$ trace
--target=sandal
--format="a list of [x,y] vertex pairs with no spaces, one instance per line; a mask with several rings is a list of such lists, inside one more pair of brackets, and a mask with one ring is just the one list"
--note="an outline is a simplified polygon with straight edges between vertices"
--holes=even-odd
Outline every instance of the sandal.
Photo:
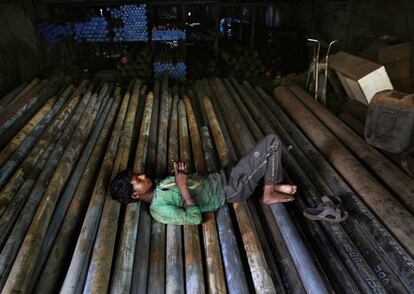
[[318,220],[327,221],[333,223],[338,223],[343,221],[347,219],[348,213],[340,208],[341,204],[341,200],[337,197],[333,197],[335,202],[328,197],[323,195],[322,199],[322,203],[315,208],[305,208],[303,211],[304,216],[311,220]]

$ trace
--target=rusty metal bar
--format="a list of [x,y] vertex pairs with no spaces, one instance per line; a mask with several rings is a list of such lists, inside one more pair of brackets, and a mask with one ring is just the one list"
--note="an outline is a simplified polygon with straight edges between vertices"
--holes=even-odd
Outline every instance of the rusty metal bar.
[[[135,252],[134,250],[136,240],[140,205],[139,203],[130,203],[126,208],[123,221],[118,249],[118,254],[116,254],[112,278],[111,277],[110,293],[129,293],[131,288],[132,276]],[[141,82],[135,84],[132,93],[131,101],[129,107],[132,109],[137,109],[139,102]],[[147,146],[141,146],[147,143],[146,137],[141,138],[140,136],[139,141],[145,140],[143,143],[139,142],[140,148],[147,148]],[[134,163],[134,165],[140,165],[144,163],[145,157],[142,157],[141,163]],[[131,143],[128,145],[132,145],[133,128],[131,131]],[[129,119],[135,119],[136,115],[135,116],[129,115]],[[141,128],[140,134],[143,133]]]
[[[204,220],[202,225],[206,262],[208,293],[226,293],[226,287],[220,251],[220,249],[214,212],[208,212],[204,214]],[[196,172],[200,174],[207,174],[207,167],[203,150],[202,142],[197,124],[196,119],[190,99],[186,96],[184,96],[184,101],[189,129]]]
[[[182,226],[168,224],[166,232],[166,293],[184,293],[185,291],[183,255]],[[170,122],[169,126],[168,157],[168,172],[173,171],[173,160],[175,161],[179,160],[179,154],[178,121],[178,102],[179,98],[178,87],[174,85],[173,90],[173,97]]]
[[[26,148],[34,144],[26,144],[18,148],[9,161],[8,160],[1,170],[5,175],[14,171],[14,169],[20,161],[24,159],[23,163],[19,167],[15,172],[12,178],[7,183],[0,193],[0,214],[2,214],[13,198],[16,194],[16,192],[31,172],[32,168],[35,166],[50,143],[56,143],[59,139],[60,135],[63,131],[64,127],[69,123],[70,117],[79,101],[79,97],[74,97],[56,118],[50,127],[44,132],[39,140],[26,158],[23,158],[23,154],[26,153]],[[6,235],[0,235],[0,244],[3,244]],[[34,182],[38,178],[33,175],[31,176],[35,177],[31,180]],[[25,197],[23,193],[20,197]]]
[[384,188],[380,184],[326,128],[307,110],[303,108],[293,95],[286,88],[281,86],[275,89],[274,94],[276,99],[289,114],[298,124],[330,162],[341,174],[367,204],[381,219],[386,226],[409,252],[414,256],[414,238],[410,238],[414,233],[414,219],[410,213]]
[[[243,266],[234,231],[233,226],[230,220],[230,213],[227,205],[217,210],[217,221],[221,247],[223,255],[223,259],[226,271],[226,279],[229,293],[249,293],[249,289],[244,271],[242,270]],[[227,147],[226,142],[211,101],[205,96],[202,102],[209,123],[220,161],[224,167],[229,167],[232,161],[229,150]]]
[[[355,237],[355,232],[362,230],[364,236],[368,237],[372,245],[377,249],[380,256],[373,260],[378,260],[384,259],[391,268],[406,286],[408,288],[413,288],[412,281],[414,281],[414,271],[412,267],[414,261],[404,250],[396,240],[376,218],[359,198],[337,174],[335,170],[331,167],[323,157],[298,129],[287,117],[273,99],[263,91],[260,87],[255,87],[268,108],[275,114],[284,127],[276,122],[275,126],[279,126],[280,133],[286,132],[283,128],[288,128],[291,135],[302,149],[306,152],[306,156],[302,156],[301,162],[306,163],[309,159],[311,162],[307,165],[302,165],[301,170],[305,170],[312,183],[326,182],[329,187],[323,189],[330,190],[336,195],[344,195],[343,200],[345,207],[355,219],[358,226],[355,228],[348,226],[344,226],[350,236]],[[377,267],[378,263],[375,261],[371,266],[380,280],[384,280],[385,273],[381,270],[382,266]],[[301,155],[301,152],[297,153],[300,149],[294,147],[293,151],[298,159]],[[353,252],[347,251],[351,260],[355,260]],[[324,171],[321,175],[324,181],[321,182],[317,171]],[[355,270],[356,279],[360,279],[360,273]],[[364,246],[362,253],[368,252]],[[368,261],[372,263],[372,258],[368,257]],[[308,165],[311,169],[306,168]],[[284,137],[290,138],[288,135]],[[339,278],[343,281],[343,277]]]
[[[339,278],[332,273],[342,273],[340,279],[343,279],[339,283],[344,289],[352,289],[352,285],[356,289],[351,279],[345,275],[348,274],[336,255],[335,250],[329,247],[329,243],[328,242],[324,248],[326,252],[320,256],[319,255],[320,260],[324,260],[326,255],[332,258],[328,261],[328,267],[332,270],[327,274],[334,280]],[[300,190],[305,192],[302,192],[307,195],[307,191],[315,189],[302,170],[291,156],[291,154],[284,149],[284,157],[288,167],[298,178],[300,174],[299,184],[306,182],[309,183]],[[271,121],[275,125],[275,119],[267,108],[268,106],[261,102],[260,98],[249,88],[246,89],[250,96],[255,98],[255,105],[261,106],[259,110],[250,104],[250,108],[256,117],[265,114],[265,116],[270,122],[268,121],[265,126],[269,127]],[[335,245],[337,245],[337,248],[340,252],[344,248],[352,249],[355,255],[359,255],[358,251],[354,247],[354,246],[348,239],[345,233],[341,228],[336,228],[336,234],[330,234]],[[371,283],[380,289],[382,288],[379,282],[374,276],[365,262],[360,262],[356,264],[361,274],[363,273],[370,279]],[[278,132],[282,134],[283,140],[289,144],[291,143],[287,137],[286,131],[281,128],[278,128]],[[353,264],[351,260],[346,256],[342,255],[342,258],[348,261],[348,264]],[[302,279],[306,278],[299,269]],[[302,164],[304,160],[302,157],[298,157]],[[332,193],[325,190],[325,194],[329,195]],[[323,237],[323,234],[321,235],[320,229],[318,237]],[[362,283],[362,288],[366,285],[363,281]],[[321,248],[317,247],[317,251],[321,251]],[[328,232],[331,226],[327,225]],[[316,230],[319,228],[315,227],[312,229]],[[295,261],[296,267],[298,267],[297,263]],[[293,258],[296,258],[293,254]]]
[[0,126],[4,124],[7,121],[22,107],[34,96],[38,94],[47,84],[48,80],[44,79],[29,90],[24,94],[17,99],[16,100],[13,104],[9,104],[2,112],[0,116]]
[[[120,104],[120,96],[112,104],[111,99],[107,104],[110,109],[105,109],[101,118],[104,122],[104,124],[84,170],[81,174],[81,179],[75,190],[71,203],[64,217],[62,225],[53,243],[42,246],[47,248],[51,247],[43,268],[36,286],[35,293],[51,293],[59,291],[60,284],[59,284],[62,273],[60,269],[65,268],[65,263],[70,256],[71,251],[70,249],[71,241],[76,238],[76,231],[82,226],[82,213],[86,208],[90,189],[93,188],[95,178],[101,162],[100,160],[104,154],[106,144],[109,138],[110,132]],[[47,253],[49,250],[44,249]],[[110,110],[109,114],[106,113]]]
[[[184,242],[186,289],[186,293],[205,293],[205,286],[203,272],[201,250],[199,234],[199,227],[194,225],[184,225],[183,232],[184,230]],[[189,135],[187,119],[187,115],[184,102],[181,99],[178,103],[179,140],[180,144],[180,160],[188,163],[190,168],[195,165],[191,157],[190,139]]]
[[[139,219],[138,224],[133,224],[137,229],[137,240],[141,240],[135,244],[135,253],[131,285],[131,293],[145,293],[147,288],[148,267],[150,240],[151,217],[149,214],[148,209],[146,204],[140,202],[135,204],[131,204],[126,209],[136,210],[139,215]],[[152,92],[149,92],[146,98],[142,120],[140,127],[139,140],[137,145],[133,170],[138,173],[145,171],[145,165],[149,143],[150,125],[152,112],[154,101],[154,96]]]
[[25,126],[25,127],[20,130],[8,143],[0,152],[0,166],[2,166],[5,162],[20,145],[26,138],[35,127],[46,115],[52,108],[56,101],[58,97],[54,96],[37,112]]
[[[256,291],[267,291],[274,294],[276,291],[270,275],[268,267],[266,263],[263,251],[258,238],[256,229],[254,226],[251,215],[246,202],[242,202],[234,203],[233,205],[246,252],[253,281]],[[219,79],[214,79],[214,85],[216,86],[215,90],[219,99],[219,103],[223,111],[227,109],[234,109],[226,114],[225,120],[236,149],[240,156],[246,153],[248,149],[253,147],[255,142],[247,127],[246,123],[239,112],[237,111],[237,107],[231,99],[223,84]]]
[[[43,147],[48,143],[50,138],[52,138],[52,134],[60,130],[64,127],[64,123],[78,103],[80,97],[76,96],[72,97],[68,106],[66,106],[64,111],[57,116],[56,115],[63,106],[68,96],[72,90],[73,86],[70,84],[51,110],[46,116],[32,131],[26,139],[9,158],[5,164],[0,169],[0,187],[4,186],[4,185],[20,163],[24,160],[30,162],[30,164],[34,164],[42,150],[46,147]],[[51,126],[47,128],[52,119],[54,120]],[[31,149],[36,142],[35,148]]]
[[[61,289],[62,293],[82,292],[89,263],[88,262],[92,253],[93,245],[96,236],[105,196],[109,195],[107,188],[111,178],[116,175],[117,170],[113,169],[115,159],[121,134],[122,127],[126,114],[129,101],[129,96],[125,96],[122,101],[113,129],[104,158],[89,204],[82,226],[81,232],[78,238],[72,258]],[[115,94],[115,100],[120,99],[120,89],[116,87]]]
[[29,84],[28,82],[24,82],[20,84],[20,85],[13,89],[4,96],[5,97],[0,98],[0,114],[6,106],[12,101],[18,97],[19,93],[21,93]]
[[[217,224],[215,214],[214,212],[209,212],[204,215],[203,230],[203,238],[207,264],[208,288],[208,293],[227,293],[225,275],[221,255],[219,239],[219,235],[217,229]],[[202,142],[207,166],[207,171],[212,172],[217,170],[217,166],[214,159],[214,152],[213,145],[208,128],[205,126],[200,128]]]
[[92,93],[88,92],[83,99],[87,104],[86,108],[75,114],[74,120],[77,121],[76,114],[80,116],[77,126],[77,130],[73,134],[70,141],[66,147],[61,159],[58,164],[38,206],[30,226],[14,263],[3,289],[6,293],[16,291],[26,291],[31,281],[34,265],[40,249],[41,241],[44,237],[48,225],[59,195],[62,190],[83,147],[94,120],[99,103],[96,103],[96,95],[89,99]]
[[[108,293],[110,285],[110,277],[112,265],[119,218],[120,210],[120,203],[114,200],[107,194],[104,205],[91,259],[84,288],[84,292],[89,293]],[[112,171],[116,174],[126,168],[128,163],[131,144],[132,143],[133,129],[137,109],[138,99],[138,95],[141,84],[141,80],[136,80],[132,87],[132,93],[136,93],[132,96],[128,88],[124,98],[130,100],[125,119],[123,124],[119,146],[115,160],[115,167]],[[119,284],[114,283],[115,288],[110,291],[118,290]],[[122,252],[122,254],[128,254],[128,252]]]
[[336,117],[311,98],[308,93],[297,86],[293,86],[288,88],[311,112],[322,121],[327,128],[331,130],[338,139],[351,150],[356,157],[367,164],[376,175],[387,185],[412,213],[414,213],[414,183],[413,179],[403,172],[373,147],[369,145]]
[[[156,115],[153,111],[153,124],[156,117],[157,121],[155,123],[156,128],[154,131],[155,139],[157,143],[156,150],[156,157],[153,159],[155,163],[155,174],[157,177],[161,177],[166,174],[167,162],[168,130],[169,114],[169,110],[172,98],[168,94],[168,73],[164,73],[158,94],[160,101],[160,105],[157,104]],[[166,235],[166,225],[152,219],[151,234],[151,239],[149,275],[148,292],[161,293],[165,293],[166,279],[166,274],[165,270],[166,266],[166,249],[165,245]]]

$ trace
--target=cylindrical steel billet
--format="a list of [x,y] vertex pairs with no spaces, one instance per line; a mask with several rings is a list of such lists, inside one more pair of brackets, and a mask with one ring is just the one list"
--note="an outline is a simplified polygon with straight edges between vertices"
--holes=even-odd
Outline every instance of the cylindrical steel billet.
[[[61,274],[59,269],[63,268],[64,264],[68,257],[71,241],[75,239],[75,235],[76,229],[82,225],[82,220],[81,216],[83,209],[87,204],[89,194],[88,192],[93,186],[96,172],[98,171],[100,164],[100,160],[104,154],[106,143],[109,137],[111,128],[117,113],[120,101],[119,98],[112,103],[110,99],[107,107],[111,107],[109,114],[107,114],[107,108],[102,114],[100,120],[104,120],[104,124],[94,147],[84,170],[81,174],[81,178],[69,207],[64,217],[62,225],[57,235],[46,261],[43,269],[41,269],[41,275],[36,285],[35,293],[51,292],[55,292],[59,291],[59,278]],[[51,244],[45,244],[41,246],[48,248]]]
[[[287,117],[275,101],[260,88],[255,87],[266,105],[289,130],[290,133],[297,143],[307,154],[302,160],[304,162],[311,160],[310,167],[315,168],[305,172],[314,184],[320,180],[315,176],[319,174],[314,170],[325,170],[322,176],[324,180],[328,185],[330,190],[336,195],[343,195],[342,199],[344,206],[357,221],[360,228],[378,250],[380,255],[385,259],[392,269],[400,278],[407,288],[413,288],[414,274],[413,265],[414,261],[382,224],[377,219],[360,199],[348,186],[344,181],[309,141]],[[280,127],[280,132],[284,133],[284,128]],[[300,153],[296,154],[296,149],[292,149],[299,158]],[[302,169],[306,168],[307,165],[303,165]]]
[[159,80],[155,80],[154,83],[153,103],[151,119],[150,128],[149,138],[149,142],[145,167],[145,170],[153,176],[155,175],[155,169],[157,141],[158,119],[159,118],[160,96],[160,84]]
[[[103,162],[100,168],[99,174],[92,195],[83,223],[72,258],[61,289],[61,293],[72,292],[82,292],[85,281],[90,258],[92,253],[93,245],[97,232],[105,197],[109,193],[107,190],[111,177],[115,176],[117,171],[112,172],[121,134],[122,127],[125,117],[129,101],[129,97],[125,96],[121,104],[108,145]],[[116,88],[115,93],[115,101],[120,99],[120,88]]]
[[347,181],[381,219],[387,227],[405,247],[414,256],[414,238],[410,238],[414,233],[414,219],[410,213],[383,187],[323,125],[307,110],[303,108],[293,95],[286,88],[281,86],[275,89],[274,93],[277,100],[298,124],[331,163],[344,177]]
[[0,152],[0,165],[1,167],[4,163],[25,139],[34,128],[45,116],[49,112],[56,101],[56,97],[52,97],[31,119],[26,125],[25,127],[20,130]]
[[[79,97],[74,97],[57,117],[48,129],[44,132],[39,140],[26,158],[16,171],[12,177],[7,183],[0,193],[0,212],[2,213],[9,203],[15,194],[15,193],[49,144],[57,141],[63,129],[69,121],[69,118],[79,101]],[[7,178],[7,174],[11,174],[29,150],[28,148],[34,143],[34,138],[26,138],[31,140],[30,141],[26,140],[21,145],[6,163],[0,170],[4,174],[0,174],[0,178],[5,182]],[[61,102],[59,106],[64,104],[66,97],[64,97],[59,101],[57,103]],[[47,126],[42,125],[42,128],[37,129],[36,131],[40,131]],[[49,119],[48,114],[46,117]]]
[[[39,240],[43,240],[51,217],[58,198],[79,156],[94,121],[99,105],[96,100],[96,95],[93,95],[89,102],[69,143],[53,175],[40,203],[19,252],[20,252],[12,268],[4,288],[5,292],[17,290],[20,291],[26,291],[31,282],[34,265],[39,252],[41,243]],[[89,91],[85,96],[91,95]],[[87,101],[86,97],[82,97]]]
[[46,85],[49,82],[45,79],[44,79],[20,97],[18,98],[16,102],[12,104],[7,106],[2,112],[0,118],[0,126],[4,124],[11,117],[23,106],[33,97],[39,93]]
[[[184,243],[186,287],[186,293],[205,293],[205,288],[202,263],[201,250],[198,226],[192,225],[184,225]],[[194,165],[191,159],[191,153],[190,140],[187,119],[187,115],[184,103],[181,99],[178,103],[179,140],[180,144],[180,160],[186,162],[191,166]]]
[[20,97],[26,93],[37,84],[41,81],[37,78],[36,78],[29,83],[24,83],[24,85],[22,89],[20,85],[18,88],[15,88],[19,91],[16,93],[13,91],[3,98],[0,102],[2,106],[0,111],[3,112],[5,108],[15,103]]
[[[182,230],[182,226],[169,224],[168,223],[166,231],[166,294],[175,293],[185,293],[184,272],[185,270],[183,262],[184,258],[183,255]],[[169,172],[173,170],[173,161],[178,161],[179,157],[178,118],[177,110],[179,97],[177,89],[174,87],[170,124],[168,146],[168,170]]]
[[288,88],[309,110],[323,122],[325,126],[333,132],[337,138],[351,150],[355,156],[368,165],[371,169],[395,194],[410,211],[412,213],[414,213],[414,180],[408,176],[387,159],[378,151],[373,147],[369,145],[336,117],[324,108],[318,103],[307,93],[298,86],[293,86]]
[[[133,265],[134,264],[135,246],[139,218],[140,204],[138,203],[129,203],[126,208],[120,237],[121,236],[118,248],[118,254],[116,255],[112,278],[111,277],[110,293],[129,293],[131,288]],[[133,87],[130,104],[126,123],[130,124],[134,124],[138,104],[140,88],[141,88],[141,81],[137,80],[136,81]],[[129,144],[131,147],[133,132],[133,127],[130,131],[131,137]],[[130,112],[135,108],[135,113]],[[139,138],[139,140],[144,140],[143,139]]]
[[[25,157],[28,164],[34,164],[44,148],[48,144],[50,139],[53,138],[53,134],[64,128],[67,118],[69,117],[76,106],[79,100],[78,96],[72,98],[69,103],[59,115],[55,119],[55,116],[65,104],[67,97],[70,93],[73,87],[70,85],[58,100],[52,109],[32,131],[20,146],[14,152],[0,169],[0,187],[4,186],[6,182],[15,170],[18,165],[22,162]],[[53,122],[49,128],[48,124],[53,120]],[[35,143],[36,143],[36,147],[32,148]],[[47,128],[47,131],[43,131]]]
[[[249,289],[244,271],[241,270],[243,267],[240,254],[237,243],[233,226],[230,220],[230,213],[228,208],[226,205],[217,210],[217,222],[221,248],[223,255],[223,259],[226,271],[226,277],[229,293],[249,293]],[[228,167],[231,165],[232,161],[229,150],[226,147],[226,142],[215,113],[212,104],[208,98],[204,96],[203,101],[204,108],[211,130],[216,148],[219,153],[218,156],[223,166]]]
[[[114,200],[108,193],[106,197],[97,234],[84,289],[83,291],[87,293],[108,293],[110,285],[110,277],[112,266],[120,209],[120,203]],[[133,133],[133,129],[137,107],[139,89],[141,85],[141,80],[136,80],[132,87],[133,95],[128,90],[123,99],[130,99],[125,119],[123,124],[119,146],[115,160],[115,167],[113,171],[115,174],[127,168]],[[118,288],[119,284],[114,283],[114,288],[111,289],[112,293],[119,293],[115,290],[119,290],[123,287]],[[122,254],[130,255],[130,252],[122,252]]]
[[[213,293],[217,294],[222,293],[227,293],[225,276],[224,272],[223,263],[220,250],[219,237],[217,230],[217,224],[214,212],[207,212],[204,217],[204,220],[202,225],[203,231],[203,241],[206,258],[207,268],[206,266],[207,276],[208,293]],[[214,156],[213,146],[209,132],[207,127],[203,126],[200,130],[202,134],[202,143],[208,172],[212,172],[216,170],[216,164],[213,158]]]
[[6,106],[17,96],[18,96],[21,91],[28,85],[28,82],[24,82],[20,84],[20,85],[13,89],[4,96],[5,97],[0,98],[0,114]]

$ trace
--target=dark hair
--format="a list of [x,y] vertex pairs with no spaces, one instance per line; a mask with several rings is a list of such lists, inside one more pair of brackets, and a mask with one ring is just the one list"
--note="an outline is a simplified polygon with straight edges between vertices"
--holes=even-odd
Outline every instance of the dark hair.
[[110,193],[113,199],[123,204],[127,204],[131,202],[135,202],[139,200],[131,198],[131,196],[133,192],[133,187],[131,183],[130,182],[132,177],[132,173],[131,169],[128,168],[118,173],[113,179],[110,184]]

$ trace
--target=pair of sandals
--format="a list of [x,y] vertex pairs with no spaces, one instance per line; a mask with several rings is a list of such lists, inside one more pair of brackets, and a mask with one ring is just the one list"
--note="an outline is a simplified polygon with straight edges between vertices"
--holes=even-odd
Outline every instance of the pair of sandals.
[[334,196],[329,197],[324,195],[321,199],[322,199],[322,203],[315,208],[306,208],[302,211],[305,217],[311,220],[319,220],[326,221],[332,223],[338,223],[346,220],[348,216],[348,213],[342,209],[342,204],[340,199]]

